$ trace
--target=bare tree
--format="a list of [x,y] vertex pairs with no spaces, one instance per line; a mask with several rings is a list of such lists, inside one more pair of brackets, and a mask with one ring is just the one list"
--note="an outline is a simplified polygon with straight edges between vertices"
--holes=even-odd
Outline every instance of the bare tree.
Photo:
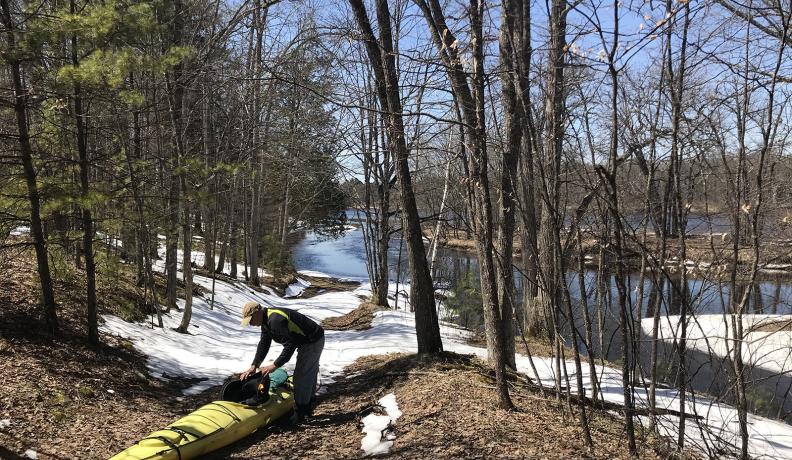
[[408,161],[408,153],[402,116],[403,110],[400,99],[398,79],[395,66],[390,14],[386,0],[376,0],[376,13],[379,30],[379,41],[375,36],[362,0],[349,0],[367,52],[374,75],[377,94],[386,122],[388,146],[395,163],[400,190],[403,236],[407,243],[408,260],[411,274],[410,295],[415,312],[418,353],[433,353],[442,350],[438,319],[434,301],[434,289],[426,257],[419,217],[414,195]]

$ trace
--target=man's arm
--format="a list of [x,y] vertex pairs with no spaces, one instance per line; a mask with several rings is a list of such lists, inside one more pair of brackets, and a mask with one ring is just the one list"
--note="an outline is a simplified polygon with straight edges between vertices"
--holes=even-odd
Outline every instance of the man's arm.
[[296,344],[290,341],[288,343],[284,343],[282,352],[276,360],[274,361],[274,365],[279,368],[281,367],[289,361],[297,348]]
[[272,340],[269,332],[267,328],[263,327],[262,326],[262,330],[260,340],[258,344],[256,353],[252,364],[255,368],[259,367],[268,353],[271,345]]

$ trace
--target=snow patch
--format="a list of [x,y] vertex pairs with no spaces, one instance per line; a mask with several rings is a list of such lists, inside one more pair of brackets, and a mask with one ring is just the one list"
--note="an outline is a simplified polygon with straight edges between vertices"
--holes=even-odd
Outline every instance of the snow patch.
[[291,284],[286,288],[285,293],[285,298],[297,297],[301,295],[305,290],[305,289],[311,285],[311,283],[305,280],[300,278],[296,278],[296,282]]
[[[792,319],[789,315],[767,315],[753,314],[743,316],[743,328],[747,336],[742,349],[743,359],[746,365],[765,369],[773,373],[789,373],[792,369],[790,350],[792,343],[792,330],[760,331],[760,327],[776,323],[785,323]],[[707,354],[711,352],[721,358],[729,355],[734,339],[731,326],[735,321],[734,316],[713,315],[698,315],[688,321],[686,340],[688,347]],[[663,317],[657,334],[662,339],[673,343],[681,333],[679,316]],[[651,334],[653,323],[651,318],[642,320],[641,327],[645,334]]]
[[787,270],[792,268],[792,264],[781,264],[769,263],[764,265],[764,269],[765,268],[769,270]]
[[309,270],[299,270],[298,273],[307,276],[318,278],[331,278],[331,276],[327,274],[321,272]]
[[118,248],[123,248],[123,241],[117,238],[115,238],[106,234],[102,232],[97,231],[95,236],[105,239],[109,240],[109,245]]
[[29,449],[25,451],[23,455],[25,457],[33,460],[37,460],[38,459],[38,455],[37,452],[31,449]]
[[9,419],[1,419],[0,422],[0,429],[4,429],[10,426],[11,424],[11,420]]
[[390,393],[379,400],[378,404],[385,409],[387,415],[382,415],[370,414],[362,419],[363,427],[362,431],[365,435],[361,443],[361,447],[368,456],[376,455],[387,454],[393,443],[395,436],[391,433],[386,433],[391,424],[403,414],[400,411],[394,394]]
[[26,226],[21,226],[14,229],[10,232],[10,235],[14,236],[18,236],[27,235],[30,233],[30,228]]
[[379,400],[380,405],[385,408],[386,412],[391,418],[394,421],[400,417],[401,417],[402,413],[399,408],[394,394],[390,393],[384,397]]

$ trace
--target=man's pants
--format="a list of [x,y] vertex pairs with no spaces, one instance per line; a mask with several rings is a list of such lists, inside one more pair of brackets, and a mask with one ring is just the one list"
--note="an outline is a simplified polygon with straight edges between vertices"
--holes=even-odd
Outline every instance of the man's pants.
[[325,341],[324,335],[318,340],[311,343],[304,344],[297,349],[297,358],[293,376],[294,386],[295,403],[298,409],[303,410],[308,410],[312,399],[316,391],[320,357],[322,353]]

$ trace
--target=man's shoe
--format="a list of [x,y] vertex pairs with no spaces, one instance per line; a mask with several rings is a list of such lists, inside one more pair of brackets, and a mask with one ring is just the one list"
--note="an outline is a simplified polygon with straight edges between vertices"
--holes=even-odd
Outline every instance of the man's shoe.
[[305,421],[306,415],[305,417],[305,412],[299,409],[295,408],[289,418],[289,420],[290,424],[294,425],[298,425]]

